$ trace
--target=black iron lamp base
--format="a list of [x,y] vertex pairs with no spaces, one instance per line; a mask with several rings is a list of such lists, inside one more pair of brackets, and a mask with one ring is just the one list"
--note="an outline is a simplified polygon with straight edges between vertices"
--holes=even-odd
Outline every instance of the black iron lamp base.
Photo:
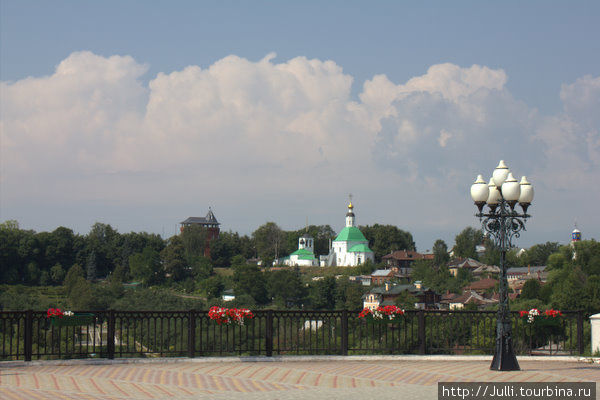
[[520,370],[520,368],[512,346],[512,340],[510,336],[505,336],[496,339],[496,347],[495,352],[490,369],[500,371],[516,371]]

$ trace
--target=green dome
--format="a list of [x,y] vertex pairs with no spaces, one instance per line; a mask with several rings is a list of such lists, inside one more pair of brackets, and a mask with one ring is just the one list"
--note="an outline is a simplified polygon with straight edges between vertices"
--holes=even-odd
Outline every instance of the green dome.
[[353,246],[347,251],[350,252],[357,252],[372,253],[373,251],[365,244],[358,244]]
[[290,254],[290,256],[294,255],[305,256],[314,256],[314,254],[310,251],[306,249],[299,249]]
[[336,242],[341,241],[362,241],[366,242],[367,240],[359,229],[355,227],[344,227],[335,239]]

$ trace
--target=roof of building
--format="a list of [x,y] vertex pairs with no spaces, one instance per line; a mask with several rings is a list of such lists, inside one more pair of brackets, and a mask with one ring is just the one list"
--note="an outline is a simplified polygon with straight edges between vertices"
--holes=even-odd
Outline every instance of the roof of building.
[[315,259],[314,253],[306,249],[299,249],[290,254],[290,257],[294,255],[298,255],[298,259],[307,260],[311,260]]
[[348,249],[348,252],[358,252],[369,253],[373,253],[373,251],[369,248],[367,244],[357,244]]
[[471,258],[457,258],[447,263],[448,268],[477,268],[483,265],[485,264],[483,264],[478,261]]
[[212,225],[220,225],[211,209],[209,207],[209,211],[205,217],[189,217],[184,221],[180,222],[180,224],[189,225],[187,224]]
[[378,269],[371,274],[372,277],[377,277],[379,276],[386,277],[394,274],[395,273],[391,270],[382,269]]
[[473,274],[493,273],[498,273],[500,272],[500,268],[496,266],[490,265],[483,265],[473,270]]
[[393,252],[382,257],[384,259],[393,259],[403,261],[421,259],[433,259],[433,254],[422,254],[415,251],[409,250],[398,250]]
[[491,278],[486,278],[478,281],[473,282],[466,286],[465,289],[478,290],[484,290],[492,288],[494,288],[498,282],[498,280]]
[[498,300],[490,299],[484,297],[473,291],[467,291],[462,294],[450,299],[445,299],[441,302],[451,304],[475,304],[480,305],[496,303],[498,302]]
[[380,286],[373,288],[367,293],[370,294],[394,295],[398,295],[406,290],[412,294],[418,294],[429,291],[431,289],[424,287],[418,288],[413,284],[407,284],[397,285],[391,284],[393,285],[388,285]]
[[367,240],[359,229],[355,227],[344,227],[337,236],[334,241],[338,242],[341,241],[360,241],[367,242]]
[[546,266],[532,266],[530,267],[514,267],[507,269],[507,274],[526,274],[531,273],[544,272],[546,268]]
[[312,236],[307,233],[305,233],[300,237],[303,238],[308,239],[312,239]]

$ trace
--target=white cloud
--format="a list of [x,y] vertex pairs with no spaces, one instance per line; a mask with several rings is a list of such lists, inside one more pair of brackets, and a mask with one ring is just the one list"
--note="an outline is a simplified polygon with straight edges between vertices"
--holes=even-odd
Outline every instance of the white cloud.
[[[298,57],[278,64],[271,53],[257,62],[231,55],[204,69],[191,65],[179,71],[160,73],[145,86],[140,79],[148,68],[128,56],[102,57],[89,52],[77,52],[65,59],[50,76],[0,83],[3,203],[15,209],[24,197],[114,202],[128,208],[151,203],[177,202],[183,194],[201,208],[206,204],[232,204],[231,220],[242,219],[248,207],[235,208],[238,196],[252,205],[257,224],[295,210],[289,218],[305,218],[307,213],[323,212],[324,198],[344,198],[349,191],[373,203],[375,222],[392,222],[394,218],[423,223],[419,210],[436,208],[457,216],[449,220],[440,216],[425,223],[464,226],[465,212],[452,212],[450,199],[462,200],[470,181],[478,172],[492,171],[498,159],[504,158],[520,173],[526,172],[552,192],[552,181],[561,190],[580,190],[585,179],[599,188],[600,140],[599,134],[600,78],[586,76],[561,88],[564,111],[552,116],[541,115],[536,109],[514,98],[506,88],[507,77],[505,71],[476,65],[465,68],[451,64],[432,65],[425,74],[397,84],[380,74],[365,82],[357,100],[351,96],[353,78],[334,62]],[[417,207],[410,215],[398,216],[398,207]]]

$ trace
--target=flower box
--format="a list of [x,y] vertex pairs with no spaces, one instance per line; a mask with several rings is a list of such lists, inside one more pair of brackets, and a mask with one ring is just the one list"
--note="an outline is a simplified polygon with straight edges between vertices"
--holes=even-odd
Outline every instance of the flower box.
[[402,317],[405,311],[393,305],[388,305],[390,306],[379,307],[374,310],[371,310],[367,308],[363,309],[358,316],[359,318],[364,320],[368,323],[383,324],[392,323],[401,321]]
[[228,325],[232,323],[242,326],[245,324],[245,320],[250,320],[255,316],[250,310],[246,309],[239,309],[233,308],[231,309],[214,306],[210,308],[208,314],[209,318],[214,321],[219,325]]

